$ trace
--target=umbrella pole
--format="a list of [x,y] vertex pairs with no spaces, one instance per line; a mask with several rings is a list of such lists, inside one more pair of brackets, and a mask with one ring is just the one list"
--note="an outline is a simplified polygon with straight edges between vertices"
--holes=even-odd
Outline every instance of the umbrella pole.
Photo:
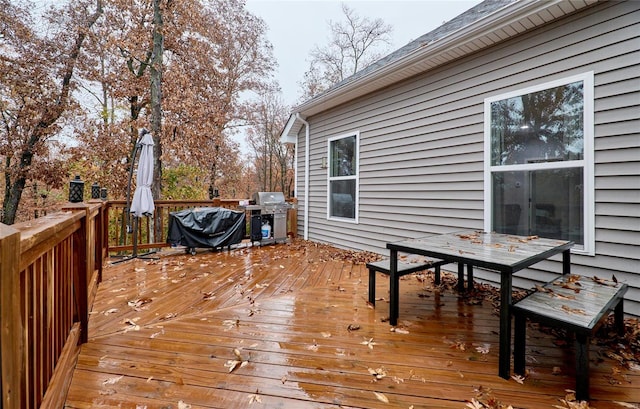
[[132,257],[136,258],[138,257],[137,248],[137,240],[138,222],[138,218],[137,216],[133,216],[133,233],[132,237],[133,243],[133,248]]

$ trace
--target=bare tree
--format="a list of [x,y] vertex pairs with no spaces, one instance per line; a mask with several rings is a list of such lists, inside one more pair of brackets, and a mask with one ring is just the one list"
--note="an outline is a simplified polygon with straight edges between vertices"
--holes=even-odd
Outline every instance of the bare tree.
[[289,175],[287,171],[292,162],[293,156],[292,152],[280,142],[279,136],[290,109],[282,101],[279,89],[275,88],[262,92],[254,110],[255,114],[252,122],[252,126],[247,133],[247,142],[252,150],[253,162],[258,183],[258,189],[262,191],[281,191],[288,195],[292,181],[288,179]]
[[74,88],[74,72],[88,32],[102,14],[102,0],[80,0],[70,3],[64,8],[48,14],[55,29],[44,35],[23,24],[21,18],[31,18],[24,5],[14,5],[10,2],[3,1],[0,22],[2,33],[0,53],[0,77],[3,81],[0,103],[2,108],[0,138],[3,142],[1,154],[4,160],[5,194],[3,203],[4,223],[13,225],[26,182],[37,172],[37,158],[49,150],[48,142],[52,136],[60,132],[62,116],[74,105],[71,95]]
[[330,42],[323,47],[315,46],[310,55],[310,65],[301,84],[301,99],[306,100],[311,98],[369,65],[381,57],[390,43],[390,35],[392,31],[392,27],[379,18],[374,20],[361,17],[343,3],[342,10],[345,18],[343,22],[329,22],[331,34]]

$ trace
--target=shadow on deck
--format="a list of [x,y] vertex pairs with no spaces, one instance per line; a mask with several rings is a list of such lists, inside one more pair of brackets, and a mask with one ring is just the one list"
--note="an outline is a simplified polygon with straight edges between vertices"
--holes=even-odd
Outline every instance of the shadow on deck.
[[[517,379],[504,380],[498,376],[498,319],[487,293],[462,297],[449,284],[435,289],[431,273],[406,276],[401,282],[400,325],[393,331],[387,322],[388,302],[378,300],[375,309],[367,304],[367,254],[343,251],[300,241],[289,244],[217,252],[203,251],[194,256],[176,252],[163,254],[158,261],[134,260],[105,268],[89,320],[89,342],[82,346],[66,401],[66,408],[389,408],[465,408],[474,398],[483,407],[549,408],[570,406],[561,401],[574,386],[574,359],[571,341],[568,347],[556,346],[558,340],[537,330],[528,331],[528,375],[521,384]],[[640,407],[640,370],[626,369],[601,347],[593,344],[591,368],[591,408]],[[381,276],[377,281],[377,295],[383,299],[388,292],[388,280]]]

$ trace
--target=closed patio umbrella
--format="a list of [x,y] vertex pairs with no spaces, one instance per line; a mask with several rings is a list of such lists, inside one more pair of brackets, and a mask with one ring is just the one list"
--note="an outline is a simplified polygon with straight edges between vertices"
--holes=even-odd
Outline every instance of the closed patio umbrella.
[[[139,137],[134,149],[129,177],[129,182],[127,192],[127,207],[128,211],[127,220],[127,232],[133,233],[132,243],[133,245],[133,253],[130,257],[126,257],[116,263],[136,258],[146,258],[138,256],[137,247],[138,219],[144,216],[153,216],[155,206],[151,190],[151,186],[153,182],[154,156],[153,151],[154,142],[152,136],[147,129],[144,128],[139,131]],[[134,192],[133,198],[129,204],[133,168],[138,151],[140,152],[136,177],[136,188]],[[133,229],[129,222],[133,216]],[[153,251],[146,254],[154,253]]]
[[153,149],[154,143],[151,135],[145,128],[141,132],[141,137],[138,142],[140,153],[136,178],[136,186],[130,208],[130,212],[134,217],[151,216],[154,212],[154,202],[151,190],[151,186],[153,182],[153,176],[154,158]]

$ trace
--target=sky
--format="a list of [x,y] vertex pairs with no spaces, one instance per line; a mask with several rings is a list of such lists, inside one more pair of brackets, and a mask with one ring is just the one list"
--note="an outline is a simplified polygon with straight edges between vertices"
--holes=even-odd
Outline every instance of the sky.
[[372,20],[380,18],[392,27],[390,52],[402,47],[409,42],[430,31],[481,2],[480,0],[334,0],[247,0],[246,7],[253,14],[264,20],[268,27],[267,37],[273,46],[274,57],[277,59],[276,76],[283,93],[283,102],[291,106],[298,102],[299,86],[307,69],[310,52],[316,45],[322,47],[330,42],[329,21],[340,22],[345,21],[340,4],[344,3],[360,17]]

